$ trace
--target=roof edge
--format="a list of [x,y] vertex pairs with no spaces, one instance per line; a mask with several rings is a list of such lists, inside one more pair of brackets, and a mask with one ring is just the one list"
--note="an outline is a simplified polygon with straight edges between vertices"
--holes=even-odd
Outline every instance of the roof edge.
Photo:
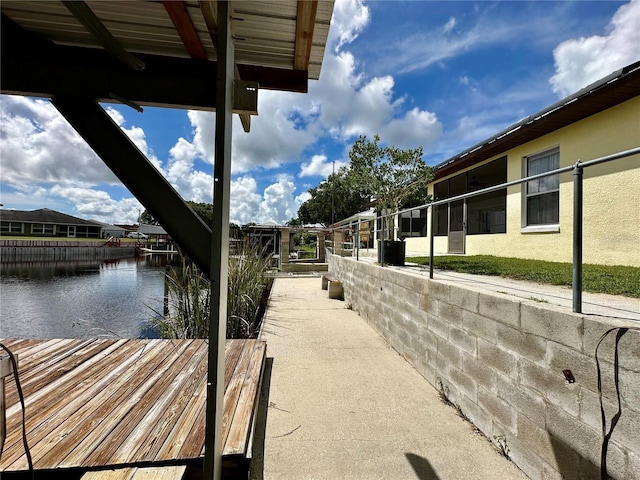
[[[606,76],[549,106],[511,125],[494,135],[478,143],[456,155],[432,167],[437,177],[438,171],[450,166],[473,154],[479,155],[484,148],[498,141],[517,133],[525,126],[531,125],[555,113],[565,109],[576,102],[585,98],[631,75],[636,75],[640,76],[640,60],[617,70]],[[608,108],[622,102],[611,102]],[[585,118],[593,114],[587,114],[580,119]],[[530,140],[525,139],[520,143],[525,143]]]

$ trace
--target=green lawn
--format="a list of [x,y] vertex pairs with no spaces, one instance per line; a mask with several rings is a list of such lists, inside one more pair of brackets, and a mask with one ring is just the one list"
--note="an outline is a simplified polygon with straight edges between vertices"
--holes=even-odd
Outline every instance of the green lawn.
[[[551,262],[480,255],[478,256],[434,256],[434,264],[435,268],[463,273],[490,275],[555,285],[572,286],[572,265],[568,263]],[[640,298],[640,267],[591,265],[583,265],[583,290],[591,292],[626,296]],[[407,257],[406,261],[428,266],[429,257]]]

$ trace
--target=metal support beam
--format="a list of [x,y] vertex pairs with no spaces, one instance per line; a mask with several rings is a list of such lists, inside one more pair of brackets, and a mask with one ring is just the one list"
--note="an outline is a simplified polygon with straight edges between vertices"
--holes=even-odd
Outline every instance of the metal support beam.
[[[146,68],[141,71],[123,68],[121,63],[103,49],[59,45],[22,28],[5,15],[1,15],[0,34],[0,70],[2,74],[0,93],[38,97],[71,96],[94,98],[100,101],[112,101],[111,92],[140,106],[147,106],[215,110],[215,87],[211,79],[215,78],[217,65],[216,61],[209,61],[136,53],[137,58],[144,62]],[[306,93],[308,88],[307,72],[251,65],[238,64],[238,77],[246,81],[258,82],[260,89],[281,90]]]
[[211,283],[207,398],[205,441],[204,480],[220,480],[222,471],[222,423],[223,417],[225,352],[227,305],[229,234],[229,211],[230,195],[232,114],[234,67],[234,48],[230,28],[230,13],[231,7],[228,1],[218,1],[217,58],[218,64],[216,80],[216,110],[215,153],[213,195],[214,199],[211,246]]
[[583,254],[583,169],[579,161],[574,165],[573,176],[574,193],[573,206],[573,263],[572,270],[573,312],[578,313],[582,313],[582,279],[583,268],[582,266]]
[[433,280],[434,258],[434,243],[435,221],[435,215],[433,206],[429,206],[430,214],[430,222],[429,245],[429,278]]
[[133,70],[144,70],[145,66],[144,62],[139,59],[125,50],[120,43],[109,31],[91,9],[84,1],[64,1],[62,2],[78,21],[92,34],[94,38],[100,42],[105,49],[107,51],[126,65]]
[[95,100],[69,97],[54,97],[51,102],[95,152],[151,214],[204,273],[208,275],[210,271],[211,230],[184,201],[176,191],[101,107]]

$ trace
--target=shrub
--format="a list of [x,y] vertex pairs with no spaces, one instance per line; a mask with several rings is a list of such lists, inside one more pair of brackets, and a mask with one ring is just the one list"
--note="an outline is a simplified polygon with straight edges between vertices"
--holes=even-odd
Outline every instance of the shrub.
[[[161,338],[207,338],[210,321],[210,282],[193,263],[182,256],[180,266],[169,267],[165,275],[165,311],[158,322]],[[237,254],[229,257],[227,308],[227,338],[249,338],[256,335],[259,326],[261,311],[261,303],[264,299],[265,291],[270,285],[270,279],[266,277],[271,258],[263,249],[243,244]]]

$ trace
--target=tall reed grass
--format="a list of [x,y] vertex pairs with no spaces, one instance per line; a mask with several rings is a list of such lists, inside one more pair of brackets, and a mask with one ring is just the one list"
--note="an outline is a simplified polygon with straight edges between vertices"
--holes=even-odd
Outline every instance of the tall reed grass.
[[[165,311],[158,321],[158,328],[162,338],[207,338],[210,324],[210,282],[193,263],[183,256],[180,265],[169,268],[165,275]],[[243,243],[235,255],[229,257],[227,308],[227,338],[250,338],[256,335],[259,327],[262,300],[266,301],[265,292],[271,281],[266,275],[271,261],[271,255],[266,253],[263,249]]]

